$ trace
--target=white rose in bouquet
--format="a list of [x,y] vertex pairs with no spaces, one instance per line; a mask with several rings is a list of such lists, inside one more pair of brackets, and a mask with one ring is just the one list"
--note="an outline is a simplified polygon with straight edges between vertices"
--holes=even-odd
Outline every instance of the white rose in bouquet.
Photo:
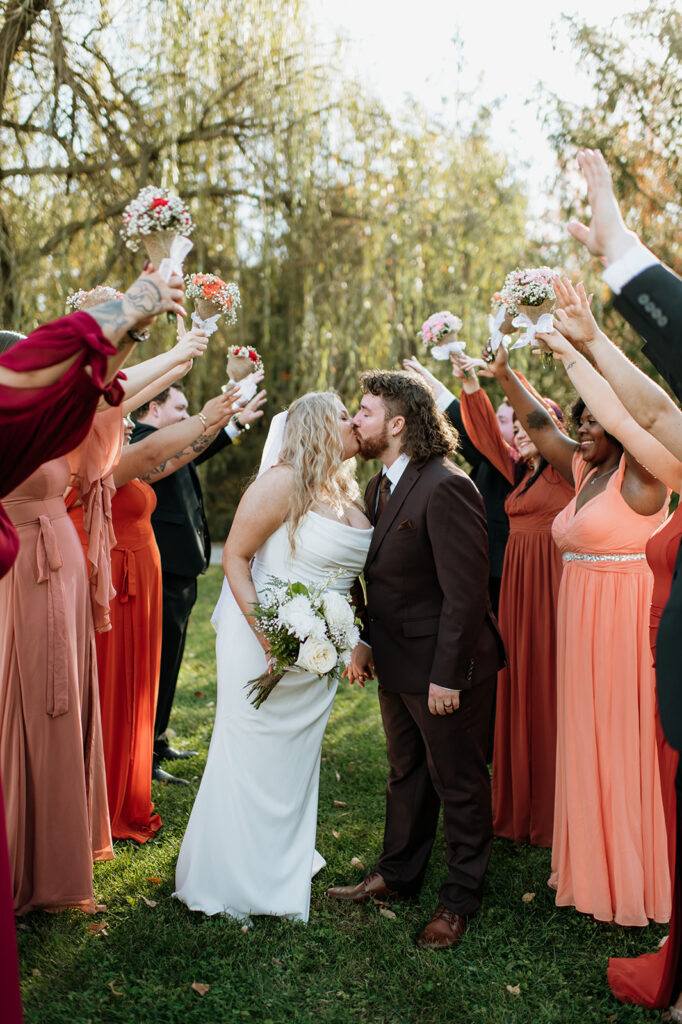
[[322,675],[328,673],[337,665],[338,657],[335,647],[330,641],[312,636],[301,645],[296,665],[304,669]]

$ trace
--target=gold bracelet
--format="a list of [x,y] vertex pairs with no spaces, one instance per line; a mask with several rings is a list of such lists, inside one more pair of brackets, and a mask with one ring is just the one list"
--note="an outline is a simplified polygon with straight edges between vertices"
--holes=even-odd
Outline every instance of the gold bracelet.
[[205,429],[207,425],[207,419],[204,413],[200,411],[197,415]]

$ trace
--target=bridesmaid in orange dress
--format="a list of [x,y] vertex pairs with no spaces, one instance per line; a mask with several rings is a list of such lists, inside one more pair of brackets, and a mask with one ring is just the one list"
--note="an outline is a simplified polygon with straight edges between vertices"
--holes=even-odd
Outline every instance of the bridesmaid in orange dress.
[[516,446],[523,461],[520,465],[512,459],[510,448],[502,439],[491,403],[477,381],[470,378],[463,384],[461,403],[462,419],[471,441],[487,459],[515,485],[504,505],[510,524],[510,534],[505,556],[500,598],[499,620],[509,664],[498,673],[495,739],[493,759],[493,825],[496,836],[548,848],[552,841],[556,747],[556,658],[555,609],[561,573],[561,558],[551,538],[552,521],[571,499],[572,489],[556,470],[543,461],[517,419],[514,424]]
[[583,391],[599,409],[607,428],[600,426],[580,399],[573,411],[579,445],[557,430],[546,411],[509,370],[501,346],[494,360],[496,376],[540,451],[575,486],[576,497],[556,519],[552,532],[565,561],[557,608],[557,771],[551,885],[557,889],[557,905],[571,905],[600,919],[626,925],[646,925],[650,919],[668,921],[671,903],[668,849],[655,734],[655,688],[648,641],[649,610],[653,580],[644,556],[645,543],[666,515],[666,486],[646,471],[608,430],[612,418],[624,429],[620,436],[646,448],[651,440],[623,409],[609,385],[558,335],[571,354],[564,362],[573,381],[579,359],[591,369],[592,392]]

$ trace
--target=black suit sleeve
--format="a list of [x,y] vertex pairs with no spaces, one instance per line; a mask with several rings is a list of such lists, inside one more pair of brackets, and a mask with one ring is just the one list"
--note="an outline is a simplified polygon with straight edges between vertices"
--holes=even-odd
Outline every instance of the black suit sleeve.
[[195,465],[200,464],[209,459],[232,443],[232,440],[223,427],[219,432],[214,441],[199,455],[193,460]]
[[662,264],[656,264],[632,278],[624,287],[620,295],[614,298],[615,307],[645,341],[642,351],[671,387],[678,399],[682,402],[682,279]]
[[462,419],[459,399],[455,398],[445,411],[445,415],[449,418],[452,424],[458,432],[459,436],[459,445],[458,450],[473,468],[477,468],[485,458],[482,455],[472,442],[467,433]]

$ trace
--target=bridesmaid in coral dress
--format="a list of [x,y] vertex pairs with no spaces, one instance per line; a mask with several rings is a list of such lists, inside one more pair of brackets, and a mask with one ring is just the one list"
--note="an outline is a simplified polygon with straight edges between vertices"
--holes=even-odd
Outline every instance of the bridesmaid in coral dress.
[[493,822],[495,835],[548,848],[552,841],[556,747],[556,653],[555,608],[562,568],[561,559],[551,537],[552,521],[571,499],[573,490],[557,471],[540,459],[536,448],[515,419],[515,442],[523,463],[516,463],[500,434],[491,403],[475,379],[463,383],[461,406],[463,422],[473,443],[515,486],[504,504],[510,522],[510,535],[505,555],[498,617],[509,663],[498,675],[495,741],[493,759]]
[[[665,479],[670,456],[627,413],[608,384],[560,334],[541,335],[563,362],[572,381],[599,414],[598,423],[581,398],[572,409],[579,444],[558,433],[535,397],[524,391],[514,398],[516,409],[541,451],[575,485],[576,497],[556,519],[552,532],[565,562],[557,609],[557,673],[558,691],[557,772],[551,884],[557,891],[557,905],[572,905],[600,920],[644,926],[649,920],[668,921],[671,903],[668,849],[656,738],[655,686],[649,647],[649,613],[653,580],[644,555],[645,544],[664,518],[667,507],[667,488],[641,464],[662,466]],[[517,379],[505,369],[498,372],[510,394],[521,387]]]

